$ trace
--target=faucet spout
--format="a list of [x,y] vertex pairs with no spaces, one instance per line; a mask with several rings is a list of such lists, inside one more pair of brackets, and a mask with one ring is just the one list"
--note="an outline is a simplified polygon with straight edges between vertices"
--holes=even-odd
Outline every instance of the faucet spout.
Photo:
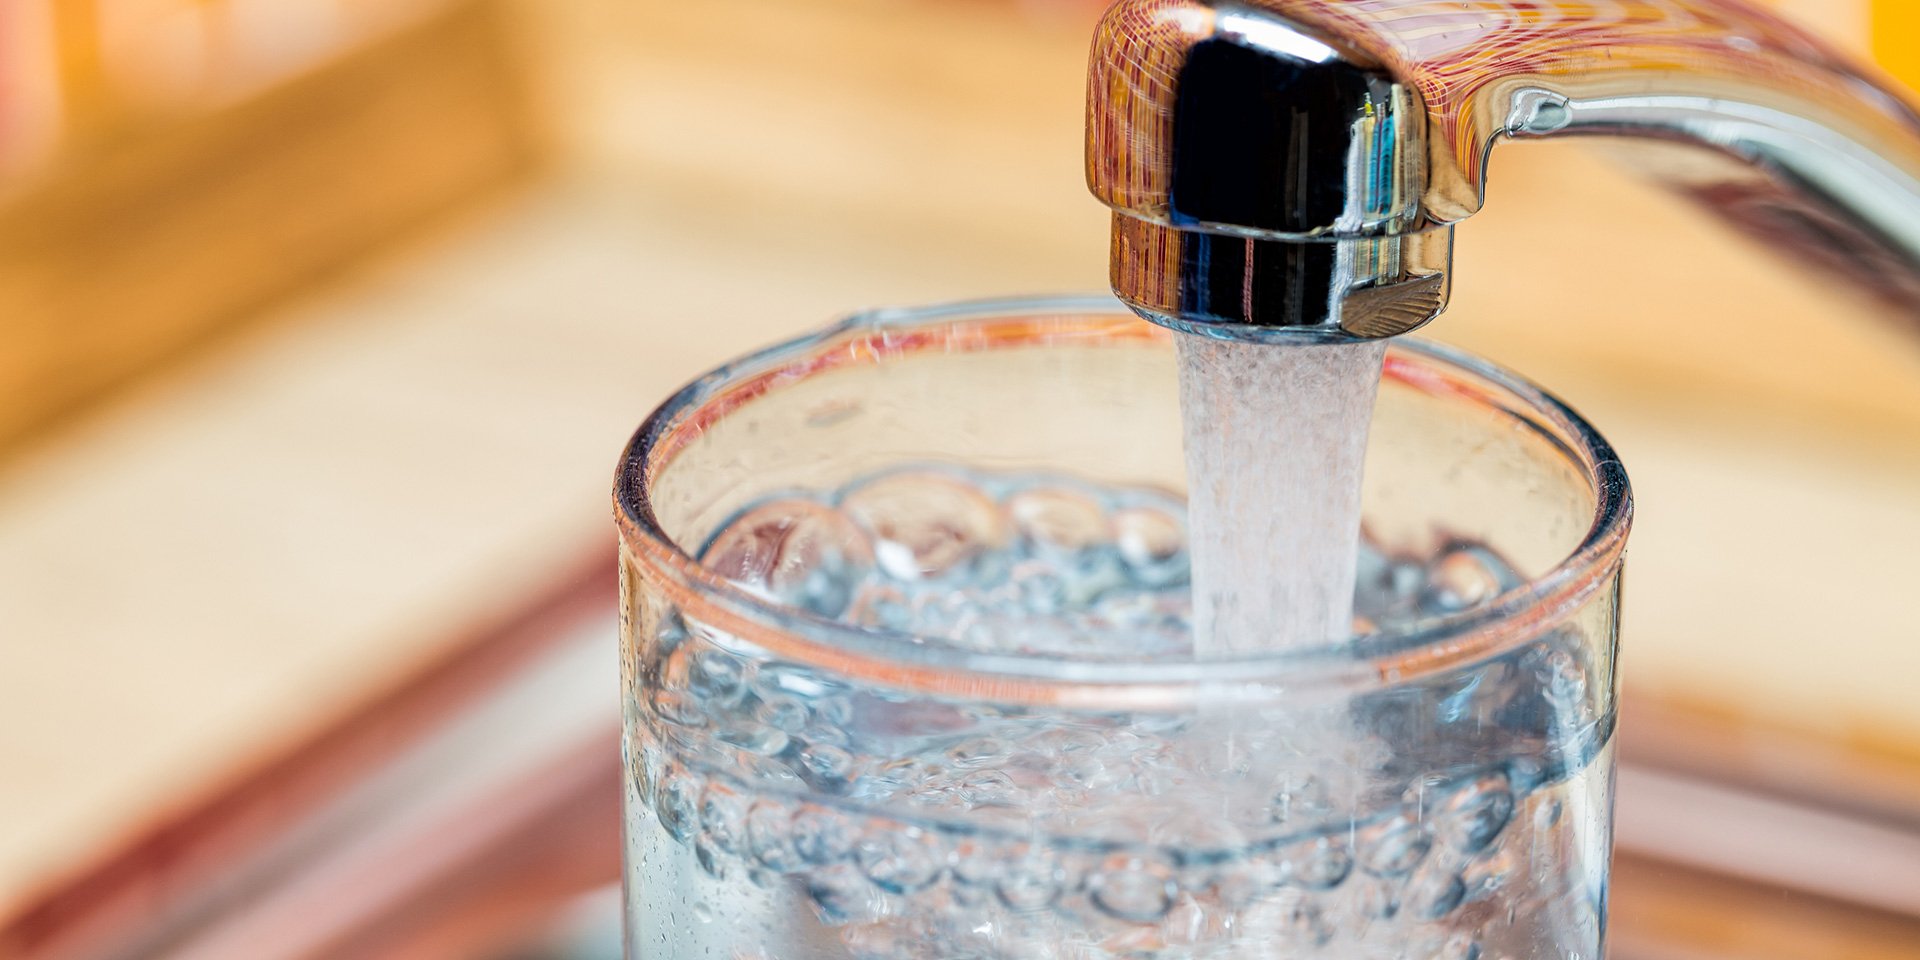
[[1177,328],[1242,339],[1366,340],[1408,332],[1444,311],[1450,287],[1452,225],[1481,209],[1490,152],[1500,140],[1599,135],[1692,148],[1641,151],[1638,165],[1794,261],[1837,273],[1920,325],[1920,117],[1893,86],[1780,18],[1743,0],[1607,0],[1523,5],[1493,0],[1118,0],[1097,28],[1090,63],[1087,167],[1090,187],[1113,211],[1112,280],[1116,293],[1143,316]]

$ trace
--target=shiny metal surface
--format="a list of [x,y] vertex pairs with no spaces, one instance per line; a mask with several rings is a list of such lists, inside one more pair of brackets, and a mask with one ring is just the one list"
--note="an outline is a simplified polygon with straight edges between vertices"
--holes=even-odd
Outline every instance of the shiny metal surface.
[[1100,22],[1090,58],[1087,166],[1092,192],[1115,210],[1111,276],[1116,293],[1145,316],[1172,326],[1235,338],[1340,339],[1391,336],[1414,329],[1445,309],[1454,224],[1482,207],[1490,150],[1501,140],[1596,135],[1690,147],[1635,151],[1634,162],[1790,259],[1838,273],[1920,323],[1920,117],[1891,85],[1778,17],[1742,0],[1559,0],[1119,0]]

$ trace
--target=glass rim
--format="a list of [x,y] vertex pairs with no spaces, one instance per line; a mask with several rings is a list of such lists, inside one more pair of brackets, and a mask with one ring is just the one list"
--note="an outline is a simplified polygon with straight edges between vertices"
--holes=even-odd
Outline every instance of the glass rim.
[[1592,523],[1578,547],[1550,569],[1475,608],[1418,622],[1413,628],[1307,649],[1172,662],[979,652],[902,631],[857,626],[772,601],[709,570],[661,528],[649,495],[652,471],[664,468],[701,427],[798,377],[842,366],[881,363],[937,346],[947,351],[1167,340],[1171,332],[1140,320],[1116,299],[1104,295],[980,300],[856,313],[814,331],[737,358],[681,386],[646,418],[626,446],[616,472],[613,497],[622,550],[685,616],[770,653],[885,685],[925,693],[1004,702],[1147,709],[1188,707],[1199,701],[1266,699],[1324,692],[1340,695],[1399,685],[1496,657],[1555,627],[1611,579],[1620,567],[1633,513],[1633,497],[1624,467],[1608,442],[1570,406],[1526,379],[1455,348],[1403,336],[1391,343],[1384,378],[1419,391],[1452,395],[1521,416],[1586,476],[1595,498]]

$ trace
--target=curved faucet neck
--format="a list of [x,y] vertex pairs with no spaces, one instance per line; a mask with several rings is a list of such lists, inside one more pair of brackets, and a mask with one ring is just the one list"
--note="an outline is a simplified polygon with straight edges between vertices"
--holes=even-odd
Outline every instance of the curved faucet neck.
[[1453,223],[1479,210],[1485,196],[1488,155],[1498,141],[1588,134],[1676,142],[1704,149],[1647,154],[1646,169],[1797,260],[1827,267],[1920,318],[1920,119],[1892,86],[1778,17],[1741,0],[1613,0],[1568,4],[1544,19],[1538,5],[1438,0],[1120,0],[1096,33],[1090,69],[1087,173],[1094,193],[1115,210],[1113,283],[1121,297],[1155,320],[1236,337],[1355,338],[1405,333],[1445,309]]

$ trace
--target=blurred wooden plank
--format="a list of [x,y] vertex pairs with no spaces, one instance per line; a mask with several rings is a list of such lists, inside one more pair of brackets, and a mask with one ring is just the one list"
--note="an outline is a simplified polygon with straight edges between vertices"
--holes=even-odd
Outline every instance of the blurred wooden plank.
[[[260,307],[335,270],[418,224],[498,189],[526,172],[534,159],[535,134],[525,106],[505,6],[495,0],[456,3],[338,61],[255,98],[214,113],[83,140],[38,179],[16,185],[0,216],[0,450],[36,427],[192,346],[257,315]],[[62,3],[63,16],[77,17],[84,4]],[[87,57],[73,57],[74,69],[93,69]]]
[[1909,960],[1920,955],[1920,920],[1749,883],[1741,880],[1683,868],[1646,856],[1624,855],[1615,859],[1611,901],[1610,954],[1623,960]]

